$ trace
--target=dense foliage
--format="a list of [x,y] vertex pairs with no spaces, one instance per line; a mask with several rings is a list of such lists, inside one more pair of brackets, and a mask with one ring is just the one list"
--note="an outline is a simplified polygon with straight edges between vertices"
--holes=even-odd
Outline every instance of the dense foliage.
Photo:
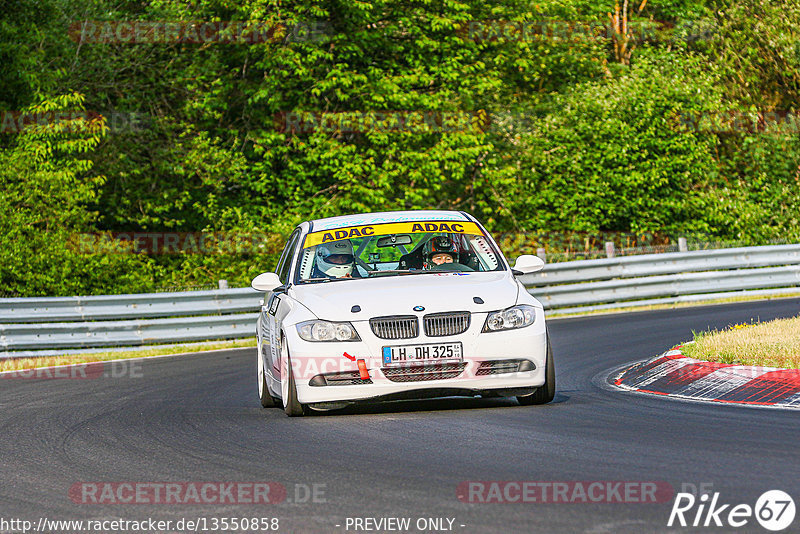
[[[476,214],[495,232],[525,232],[541,246],[556,248],[568,236],[649,235],[662,243],[683,235],[753,243],[800,238],[800,136],[794,119],[800,93],[800,9],[794,0],[671,0],[615,3],[611,0],[478,1],[198,0],[11,0],[0,8],[0,236],[0,292],[6,295],[54,295],[146,291],[160,287],[207,286],[222,278],[244,286],[254,274],[273,268],[283,237],[300,220],[364,211],[430,208],[463,209]],[[256,42],[235,42],[234,29],[206,39],[169,39],[145,32],[132,43],[133,30],[118,31],[125,20],[145,29],[152,21],[252,21],[272,30]],[[146,235],[144,248],[119,240],[120,236]],[[100,39],[86,28],[111,27]],[[24,112],[45,120],[23,120]]]

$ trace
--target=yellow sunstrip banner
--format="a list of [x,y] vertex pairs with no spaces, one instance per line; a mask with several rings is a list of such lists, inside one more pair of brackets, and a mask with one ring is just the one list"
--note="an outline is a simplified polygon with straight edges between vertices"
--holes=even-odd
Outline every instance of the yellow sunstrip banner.
[[318,245],[324,243],[353,238],[368,237],[374,235],[381,235],[442,232],[475,235],[483,235],[477,224],[471,222],[449,221],[417,221],[411,222],[389,223],[346,227],[315,232],[308,234],[305,239],[304,248]]

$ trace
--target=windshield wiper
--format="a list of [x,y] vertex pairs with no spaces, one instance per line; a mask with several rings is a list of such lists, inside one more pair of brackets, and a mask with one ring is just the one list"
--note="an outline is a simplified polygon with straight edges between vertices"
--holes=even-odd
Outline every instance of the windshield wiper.
[[301,283],[312,282],[324,282],[322,283],[328,282],[348,280],[355,280],[359,278],[355,277],[346,277],[334,278],[318,277],[310,278],[301,280]]
[[374,274],[380,275],[381,274],[387,273],[391,274],[410,275],[424,274],[434,272],[422,269],[393,269],[391,270],[386,270],[368,271],[370,277]]

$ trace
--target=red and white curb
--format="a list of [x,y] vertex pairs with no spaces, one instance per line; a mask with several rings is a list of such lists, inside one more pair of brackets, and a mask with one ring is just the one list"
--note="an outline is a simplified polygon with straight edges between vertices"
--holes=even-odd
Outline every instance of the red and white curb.
[[754,405],[787,407],[800,409],[800,370],[728,364],[703,361],[687,357],[682,354],[679,346],[658,357],[628,367],[612,380],[612,384],[627,390],[695,400]]

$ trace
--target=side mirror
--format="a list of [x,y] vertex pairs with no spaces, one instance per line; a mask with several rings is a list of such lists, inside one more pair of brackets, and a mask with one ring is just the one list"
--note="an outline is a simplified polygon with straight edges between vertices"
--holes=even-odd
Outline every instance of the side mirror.
[[531,255],[520,255],[517,259],[512,271],[517,271],[513,274],[530,274],[539,271],[544,268],[544,261],[537,256]]
[[282,285],[282,283],[275,272],[267,272],[259,275],[252,280],[251,285],[252,288],[258,291],[270,291]]

